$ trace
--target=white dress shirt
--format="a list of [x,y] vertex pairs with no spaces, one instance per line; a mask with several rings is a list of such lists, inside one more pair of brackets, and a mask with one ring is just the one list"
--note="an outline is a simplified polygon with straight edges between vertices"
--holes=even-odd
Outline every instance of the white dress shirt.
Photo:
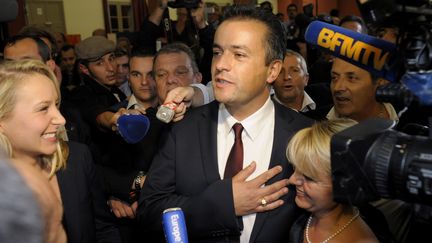
[[[250,116],[242,121],[237,121],[234,117],[230,115],[224,104],[220,104],[219,109],[217,133],[217,147],[218,165],[220,177],[223,178],[225,167],[229,154],[234,142],[234,133],[232,127],[235,123],[240,122],[244,128],[242,134],[242,138],[244,153],[244,157],[243,168],[247,167],[252,161],[255,161],[257,166],[255,172],[246,180],[251,180],[269,169],[271,155],[273,144],[275,117],[275,109],[273,103],[269,97],[264,105],[260,109]],[[245,243],[249,242],[256,216],[256,214],[251,214],[242,217],[244,229],[241,234],[240,241],[241,243]]]
[[[308,95],[306,91],[303,91],[304,95],[301,108],[299,111],[295,109],[291,108],[293,110],[297,112],[306,112],[311,110],[315,110],[316,108],[316,104],[310,96]],[[277,95],[274,95],[274,99],[279,103],[283,105],[283,103],[278,99]]]

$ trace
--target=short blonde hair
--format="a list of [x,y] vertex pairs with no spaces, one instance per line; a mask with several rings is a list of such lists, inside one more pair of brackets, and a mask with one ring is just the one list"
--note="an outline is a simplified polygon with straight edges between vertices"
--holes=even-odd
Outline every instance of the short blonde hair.
[[[0,120],[7,119],[15,107],[17,99],[16,97],[19,86],[34,74],[40,74],[49,78],[52,82],[56,90],[56,92],[60,101],[60,94],[59,83],[54,73],[50,70],[48,66],[40,61],[36,60],[32,60],[24,59],[26,60],[7,61],[0,64]],[[57,145],[57,149],[54,154],[42,157],[42,162],[41,167],[50,169],[50,176],[54,175],[55,172],[66,166],[66,161],[68,153],[68,149],[66,144],[61,140]],[[8,138],[4,134],[0,133],[0,146],[6,153],[9,157],[13,157],[13,148]]]
[[331,176],[330,153],[330,147],[331,137],[336,133],[356,124],[356,121],[349,119],[334,119],[336,120],[321,121],[316,123],[310,127],[300,130],[293,136],[288,145],[286,155],[290,163],[301,173],[315,180],[323,175],[327,176]]

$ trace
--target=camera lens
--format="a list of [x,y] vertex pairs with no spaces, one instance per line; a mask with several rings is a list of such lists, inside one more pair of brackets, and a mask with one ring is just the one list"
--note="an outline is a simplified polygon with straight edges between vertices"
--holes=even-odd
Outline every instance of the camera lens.
[[374,184],[379,195],[386,198],[396,198],[408,201],[422,203],[432,203],[432,141],[426,137],[416,136],[412,136],[392,130],[389,130],[380,135],[371,146],[366,156],[364,166],[370,179]]

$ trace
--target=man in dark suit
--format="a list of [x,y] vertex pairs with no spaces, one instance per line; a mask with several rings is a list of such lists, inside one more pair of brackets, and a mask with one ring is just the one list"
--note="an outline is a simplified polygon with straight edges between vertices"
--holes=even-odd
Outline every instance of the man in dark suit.
[[[297,113],[270,100],[270,86],[279,74],[284,56],[285,46],[282,27],[278,19],[273,14],[247,6],[236,6],[226,11],[224,20],[219,26],[214,39],[212,70],[213,85],[216,101],[188,112],[183,120],[173,125],[165,138],[163,145],[153,162],[142,191],[138,209],[138,217],[145,230],[162,233],[161,219],[164,208],[181,207],[185,214],[189,237],[192,241],[219,242],[286,242],[288,238],[288,229],[297,216],[298,211],[293,201],[295,192],[287,189],[287,179],[293,171],[287,162],[285,152],[289,137],[296,131],[310,124],[310,120]],[[240,170],[231,170],[232,164],[240,161]],[[232,125],[243,128],[234,135]],[[241,159],[230,159],[234,153]]]

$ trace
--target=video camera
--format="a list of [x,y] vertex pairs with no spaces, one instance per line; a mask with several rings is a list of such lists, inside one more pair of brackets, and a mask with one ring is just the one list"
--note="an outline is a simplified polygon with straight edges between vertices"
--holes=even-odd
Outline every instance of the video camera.
[[336,201],[358,205],[384,198],[399,199],[410,202],[414,202],[432,205],[432,141],[429,137],[417,136],[411,136],[392,129],[395,125],[395,121],[380,119],[371,119],[358,124],[333,136],[331,142],[331,162],[333,181],[333,196]]
[[168,6],[172,8],[186,8],[191,9],[198,8],[198,6],[200,2],[200,0],[169,0],[168,2]]
[[363,17],[370,26],[384,26],[391,22],[400,28],[398,49],[401,54],[393,69],[402,70],[398,76],[400,81],[377,91],[377,101],[384,102],[398,100],[407,107],[413,100],[418,99],[421,106],[429,107],[429,131],[426,126],[422,127],[430,134],[425,136],[409,135],[395,129],[396,122],[382,119],[373,119],[365,121],[334,135],[331,141],[331,162],[333,181],[333,194],[335,201],[359,205],[382,198],[399,199],[409,202],[432,205],[432,131],[431,127],[432,121],[430,111],[432,107],[432,53],[431,22],[432,10],[429,1],[419,1],[363,0],[357,2]]

